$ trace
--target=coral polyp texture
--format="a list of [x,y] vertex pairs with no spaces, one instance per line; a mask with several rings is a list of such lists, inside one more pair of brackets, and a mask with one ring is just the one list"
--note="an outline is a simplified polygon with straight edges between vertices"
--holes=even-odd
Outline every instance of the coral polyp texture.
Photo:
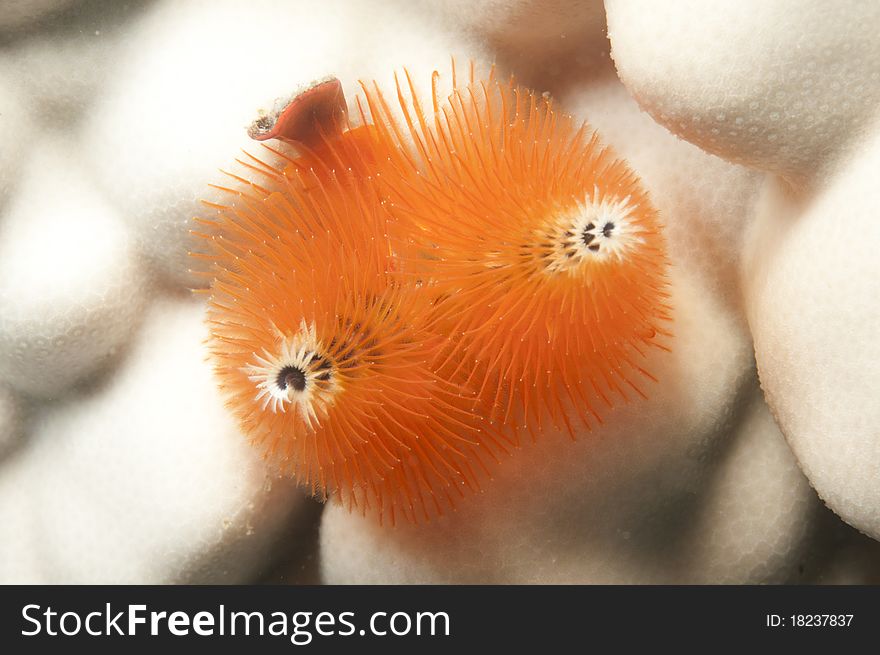
[[238,161],[250,175],[233,175],[226,204],[210,203],[214,216],[200,219],[208,253],[200,255],[211,283],[209,314],[212,351],[221,388],[245,432],[273,459],[321,498],[332,494],[350,507],[376,513],[381,521],[426,520],[453,507],[466,490],[478,490],[491,462],[517,442],[524,426],[535,439],[546,425],[590,428],[615,401],[644,393],[640,385],[651,376],[640,360],[667,332],[664,247],[657,216],[634,174],[584,126],[554,112],[549,102],[512,82],[475,79],[474,68],[459,87],[453,64],[451,96],[441,99],[435,71],[430,116],[426,115],[411,83],[407,99],[398,83],[399,112],[392,111],[377,85],[364,84],[354,121],[348,122],[338,80],[319,82],[252,128],[254,138],[288,142]]
[[[659,583],[877,582],[880,568],[880,340],[880,221],[880,38],[880,2],[791,0],[649,3],[632,0],[134,0],[17,0],[0,4],[0,512],[0,581],[28,583],[278,582]],[[647,252],[613,247],[624,221],[591,220],[588,212],[624,212],[636,202],[670,265],[651,260],[657,302],[640,329],[628,311],[634,344],[610,328],[577,331],[568,312],[547,320],[526,284],[575,283],[576,266],[609,267]],[[534,210],[562,181],[510,159],[512,150],[556,153],[563,136],[582,154],[596,129],[602,137],[584,163],[621,160],[638,175],[637,193],[585,183],[555,216],[574,225],[526,247],[530,256],[498,266],[525,233],[494,208]],[[189,288],[209,288],[215,276],[243,296],[273,298],[247,317],[206,324],[207,295],[189,297]],[[333,337],[351,342],[372,375],[347,381]],[[580,357],[534,340],[546,326],[588,342]],[[349,403],[368,396],[369,385],[409,394],[396,400],[414,412]],[[443,444],[429,426],[448,425],[446,461],[420,459],[411,442]],[[286,218],[303,232],[299,243],[276,215],[289,200],[288,184],[311,204]],[[327,439],[334,412],[371,421],[372,428],[335,429],[344,447]],[[453,86],[448,57],[496,64],[498,79],[460,65]],[[549,120],[557,147],[529,136],[533,120]],[[489,302],[514,308],[494,326],[479,322]],[[658,382],[632,367],[615,368],[605,345],[621,350]],[[607,299],[580,284],[584,313]],[[346,501],[321,508],[304,497],[314,491]],[[377,355],[357,321],[382,337]],[[458,268],[488,282],[470,291]],[[305,221],[310,215],[339,226],[329,233]],[[508,124],[487,117],[505,100]],[[607,297],[624,304],[628,295],[609,284]],[[268,234],[238,242],[257,222]],[[391,358],[399,382],[378,375]],[[272,292],[253,272],[279,277]],[[509,328],[522,313],[523,342]],[[506,84],[509,71],[531,92]],[[643,187],[658,215],[640,202]],[[226,226],[193,225],[194,216]],[[525,111],[514,119],[517,92]]]

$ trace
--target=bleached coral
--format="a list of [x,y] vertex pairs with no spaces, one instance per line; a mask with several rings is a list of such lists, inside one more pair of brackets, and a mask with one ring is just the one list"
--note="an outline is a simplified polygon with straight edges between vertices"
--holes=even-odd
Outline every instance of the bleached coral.
[[[332,505],[324,513],[320,543],[322,577],[328,582],[668,582],[865,581],[877,568],[877,552],[862,541],[831,548],[826,533],[844,525],[821,507],[820,496],[845,522],[880,537],[880,382],[877,196],[880,12],[868,3],[688,1],[656,6],[629,0],[526,0],[316,1],[161,0],[151,4],[83,0],[70,25],[42,20],[66,2],[18,3],[3,23],[0,61],[0,439],[12,442],[0,464],[0,520],[8,537],[0,546],[0,580],[6,582],[253,581],[296,549],[287,541],[314,519],[297,489],[268,471],[223,411],[202,350],[202,307],[181,290],[202,283],[188,273],[191,220],[242,146],[256,151],[245,130],[259,109],[328,74],[339,76],[351,101],[358,77],[377,78],[387,87],[394,70],[408,64],[418,79],[447,66],[450,54],[491,62],[553,98],[556,107],[591,122],[640,175],[661,213],[673,265],[674,337],[672,352],[654,354],[659,383],[647,389],[650,400],[617,406],[603,426],[573,442],[550,433],[504,460],[485,492],[452,516],[426,526],[385,528]],[[861,553],[856,564],[839,564],[850,546]],[[753,351],[766,402],[758,390]]]

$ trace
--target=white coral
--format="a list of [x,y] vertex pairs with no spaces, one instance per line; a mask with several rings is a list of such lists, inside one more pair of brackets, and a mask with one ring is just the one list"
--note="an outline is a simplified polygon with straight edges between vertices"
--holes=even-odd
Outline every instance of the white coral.
[[[449,518],[418,528],[388,530],[332,505],[324,514],[320,564],[326,581],[750,582],[839,579],[818,536],[826,525],[816,491],[844,520],[875,537],[880,536],[880,305],[876,171],[879,167],[880,9],[869,3],[772,0],[747,6],[731,0],[650,5],[632,0],[607,0],[609,50],[602,2],[565,0],[384,0],[372,4],[339,0],[162,0],[142,10],[70,13],[70,26],[28,10],[28,30],[4,43],[0,77],[0,441],[10,444],[0,467],[0,581],[248,581],[263,575],[293,527],[308,524],[299,491],[267,470],[223,410],[202,349],[202,308],[179,293],[201,282],[189,274],[190,220],[239,148],[250,145],[244,130],[259,108],[315,79],[336,73],[352,99],[359,76],[390,82],[394,69],[408,64],[418,82],[454,55],[491,61],[555,98],[555,106],[591,122],[642,178],[662,216],[670,251],[675,340],[672,353],[653,353],[659,378],[647,401],[617,407],[604,426],[572,442],[551,434],[503,461],[485,492]],[[861,544],[858,570],[845,569],[847,582],[876,565],[875,551]],[[769,408],[757,389],[753,348]],[[16,7],[62,6],[61,2],[18,3]],[[0,26],[12,34],[19,11]]]

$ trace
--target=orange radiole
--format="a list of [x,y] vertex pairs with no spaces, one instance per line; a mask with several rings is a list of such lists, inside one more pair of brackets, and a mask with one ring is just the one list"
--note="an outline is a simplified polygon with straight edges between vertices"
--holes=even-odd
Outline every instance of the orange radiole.
[[339,81],[328,79],[303,92],[275,116],[261,117],[250,130],[255,139],[285,141],[241,162],[251,179],[234,175],[224,203],[208,205],[212,214],[198,220],[207,251],[197,255],[211,283],[208,313],[209,347],[222,392],[244,431],[279,465],[320,497],[330,496],[388,522],[427,520],[449,509],[490,474],[490,466],[526,428],[535,437],[552,424],[575,434],[577,426],[593,427],[617,399],[643,393],[639,381],[652,376],[642,365],[647,349],[663,346],[668,319],[664,245],[657,216],[634,174],[584,127],[554,111],[549,101],[512,83],[470,74],[459,86],[453,65],[453,92],[441,98],[436,72],[427,106],[409,82],[398,84],[394,111],[376,85],[363,85],[355,122],[348,119]]
[[401,515],[412,521],[427,519],[450,508],[466,489],[477,489],[486,463],[505,447],[496,431],[475,409],[474,393],[454,379],[439,377],[434,363],[448,339],[426,321],[429,296],[419,287],[398,284],[390,271],[393,266],[380,202],[357,179],[346,174],[300,172],[299,162],[285,169],[265,169],[265,185],[240,191],[229,190],[229,204],[213,206],[215,216],[198,220],[210,245],[205,273],[212,277],[208,314],[209,346],[221,388],[245,432],[276,462],[319,496],[335,494],[340,500],[393,522]]
[[499,418],[512,429],[526,428],[534,437],[549,422],[575,436],[577,423],[589,427],[601,422],[616,400],[644,395],[643,382],[654,379],[644,365],[649,348],[665,348],[669,319],[665,246],[657,214],[634,172],[599,141],[589,128],[554,110],[550,100],[508,81],[474,79],[472,68],[469,80],[445,99],[438,97],[436,72],[430,104],[419,99],[408,73],[396,89],[397,107],[404,121],[396,121],[382,93],[375,85],[363,87],[376,128],[369,133],[379,141],[372,148],[389,156],[377,158],[383,195],[395,220],[390,223],[400,254],[417,277],[429,279],[439,300],[433,312],[437,327],[452,338],[448,356],[478,389],[486,415]]

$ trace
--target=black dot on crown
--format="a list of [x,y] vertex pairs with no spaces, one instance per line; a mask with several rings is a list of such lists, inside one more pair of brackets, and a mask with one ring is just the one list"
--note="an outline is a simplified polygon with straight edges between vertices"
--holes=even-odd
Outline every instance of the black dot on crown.
[[305,372],[299,368],[294,366],[285,366],[279,373],[276,380],[276,384],[281,390],[285,390],[290,387],[297,391],[304,391],[306,384]]
[[590,222],[584,228],[581,234],[581,238],[585,246],[590,246],[596,235],[590,232],[595,229],[594,223]]

